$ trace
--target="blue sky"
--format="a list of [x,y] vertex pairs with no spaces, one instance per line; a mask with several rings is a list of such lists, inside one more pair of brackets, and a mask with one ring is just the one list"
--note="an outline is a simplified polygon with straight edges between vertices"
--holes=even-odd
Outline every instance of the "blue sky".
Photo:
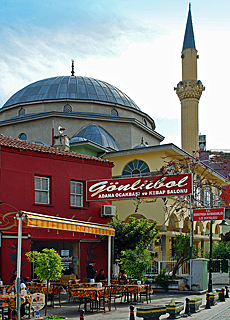
[[[2,0],[0,10],[0,68],[1,72],[0,83],[0,106],[4,103],[13,93],[32,82],[49,77],[61,75],[70,75],[71,67],[71,59],[75,59],[75,67],[76,75],[88,76],[111,83],[131,97],[143,111],[149,114],[156,121],[156,130],[165,137],[165,143],[173,142],[180,147],[180,102],[173,89],[181,79],[181,52],[188,10],[188,1],[126,0],[61,0]],[[196,0],[191,3],[196,46],[200,57],[198,61],[198,78],[202,81],[206,88],[200,100],[199,125],[200,134],[207,134],[207,149],[230,149],[230,143],[228,137],[230,107],[228,98],[230,65],[229,53],[230,25],[230,1],[200,1]]]

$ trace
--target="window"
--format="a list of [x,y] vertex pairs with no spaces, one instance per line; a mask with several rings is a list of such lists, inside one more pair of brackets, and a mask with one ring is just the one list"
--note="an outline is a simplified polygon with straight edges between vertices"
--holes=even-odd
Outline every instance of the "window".
[[22,140],[27,140],[27,136],[26,133],[20,133],[19,135],[19,139]]
[[220,203],[219,201],[220,199],[219,195],[219,191],[217,187],[215,187],[215,189],[213,197],[213,207],[219,207]]
[[70,184],[70,205],[76,207],[83,207],[83,183],[74,181],[71,181]]
[[197,206],[200,206],[201,204],[202,191],[200,185],[201,187],[200,178],[197,174],[196,179],[194,186],[194,197],[195,203],[193,203]]
[[116,116],[118,116],[119,115],[117,110],[115,108],[111,110],[111,115]]
[[19,112],[18,113],[19,116],[25,115],[25,109],[24,108],[20,108]]
[[44,204],[48,204],[50,203],[49,194],[49,187],[50,183],[49,178],[43,177],[35,176],[35,203]]
[[150,173],[150,170],[148,166],[144,161],[135,159],[131,162],[128,163],[124,168],[122,174],[122,176],[128,176],[133,177],[138,176],[142,176]]
[[72,112],[72,107],[68,104],[64,106],[63,109],[64,112]]

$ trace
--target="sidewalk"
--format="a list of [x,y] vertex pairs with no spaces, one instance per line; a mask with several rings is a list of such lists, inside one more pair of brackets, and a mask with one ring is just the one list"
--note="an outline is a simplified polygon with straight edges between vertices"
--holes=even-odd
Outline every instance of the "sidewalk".
[[[202,306],[199,308],[203,311],[198,312],[200,313],[192,314],[189,318],[192,320],[209,320],[213,319],[218,320],[226,320],[230,319],[230,298],[223,302],[218,302],[218,304],[210,309],[205,309],[206,299],[206,294],[204,293],[198,296],[202,297]],[[130,317],[130,304],[127,303],[121,304],[119,299],[117,299],[117,310],[114,309],[113,303],[111,312],[95,311],[94,313],[88,312],[85,313],[85,320],[99,320],[103,319],[114,320],[128,320]],[[168,304],[173,297],[177,301],[185,302],[185,299],[199,295],[197,293],[191,293],[184,291],[186,292],[170,293],[155,293],[152,295],[152,299],[151,303],[147,304],[146,302],[142,303],[133,303],[135,310],[135,320],[141,319],[142,320],[143,318],[136,317],[136,308],[144,305],[149,307],[159,305],[163,305]],[[62,307],[57,303],[54,308],[48,307],[47,315],[56,315],[65,316],[69,319],[80,319],[80,314],[78,311],[78,303],[70,302],[66,301],[65,297],[67,296],[63,295],[62,300]],[[160,320],[167,319],[170,314],[166,314],[162,316],[161,315]],[[44,316],[44,309],[40,311],[40,316]],[[221,285],[216,287],[221,288]],[[83,304],[80,308],[83,309]],[[108,310],[107,305],[105,310]],[[180,314],[183,315],[184,311]]]

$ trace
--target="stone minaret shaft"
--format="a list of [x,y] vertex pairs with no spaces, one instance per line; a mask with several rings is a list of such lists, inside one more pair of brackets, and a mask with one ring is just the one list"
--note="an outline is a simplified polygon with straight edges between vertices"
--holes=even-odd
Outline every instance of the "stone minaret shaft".
[[191,11],[191,8],[189,4],[189,9],[185,33],[183,47],[181,56],[182,60],[182,81],[180,81],[175,89],[178,96],[181,102],[181,148],[186,151],[191,155],[199,149],[199,115],[198,110],[199,100],[201,96],[203,90],[205,89],[200,80],[197,80],[197,61],[198,57],[196,48],[193,30]]

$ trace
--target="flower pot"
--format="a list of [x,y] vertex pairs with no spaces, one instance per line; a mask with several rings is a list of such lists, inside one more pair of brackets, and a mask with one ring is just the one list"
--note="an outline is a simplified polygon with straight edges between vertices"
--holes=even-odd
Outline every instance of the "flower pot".
[[217,304],[218,297],[218,293],[216,292],[211,292],[209,293],[210,297],[210,305],[213,306]]
[[194,297],[194,298],[189,299],[190,311],[191,313],[195,313],[199,311],[199,307],[202,305],[202,298],[198,297]]
[[52,315],[48,316],[40,317],[40,320],[67,320],[67,318],[63,316],[59,316]]
[[152,307],[145,307],[137,308],[136,312],[136,316],[139,317],[143,317],[144,319],[153,320],[158,320],[161,315],[166,314],[166,306],[160,305]]
[[175,304],[172,304],[166,305],[166,312],[170,314],[171,315],[167,318],[170,319],[176,319],[180,317],[180,313],[184,308],[184,302],[175,302]]
[[223,289],[216,289],[217,294],[218,292],[218,297],[219,301],[223,302],[224,300],[225,302],[224,291],[221,290]]

